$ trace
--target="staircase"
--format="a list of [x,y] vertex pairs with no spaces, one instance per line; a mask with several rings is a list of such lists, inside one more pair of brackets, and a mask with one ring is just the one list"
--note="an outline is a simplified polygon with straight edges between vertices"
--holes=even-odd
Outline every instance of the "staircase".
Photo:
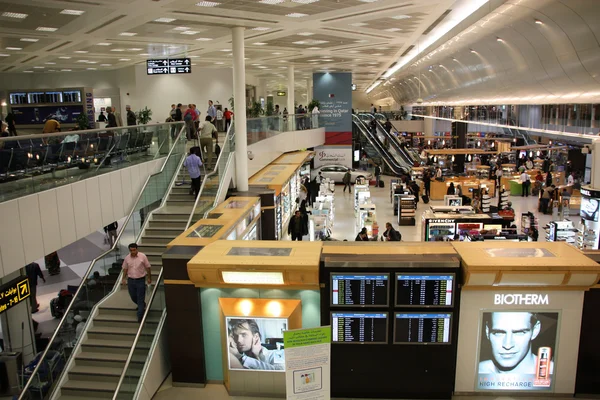
[[[52,399],[69,400],[80,400],[94,398],[109,398],[113,397],[137,332],[139,328],[135,304],[131,301],[126,287],[121,287],[99,304],[97,314],[91,317],[88,327],[81,340],[79,353],[75,355],[67,374],[67,380],[61,385],[59,394]],[[166,245],[183,232],[193,210],[192,223],[202,218],[205,212],[213,206],[215,196],[210,196],[216,189],[213,182],[203,188],[203,192],[194,211],[195,199],[190,193],[190,179],[185,168],[181,166],[175,182],[171,187],[162,206],[151,214],[138,243],[138,250],[146,255],[151,265],[152,284],[155,284],[162,268],[162,255],[166,250]],[[144,326],[144,331],[148,332],[136,346],[134,357],[127,371],[128,377],[140,377],[149,352],[154,335],[164,310],[161,302],[153,302]],[[133,398],[136,385],[120,387],[118,398],[129,399]],[[203,170],[202,179],[206,175]],[[147,298],[151,290],[147,290]],[[164,290],[159,286],[158,291]]]

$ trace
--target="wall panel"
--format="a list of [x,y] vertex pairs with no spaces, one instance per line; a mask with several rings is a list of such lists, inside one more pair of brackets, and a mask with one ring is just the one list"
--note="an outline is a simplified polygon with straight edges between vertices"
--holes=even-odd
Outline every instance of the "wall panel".
[[40,193],[38,197],[41,224],[42,228],[42,234],[44,246],[44,255],[61,248],[60,222],[58,212],[58,206],[56,189],[52,189]]
[[91,212],[99,212],[99,210],[90,210],[89,206],[86,180],[72,184],[72,200],[71,211],[74,217],[75,225],[76,240],[86,236],[91,231],[90,220],[88,214]]
[[0,215],[2,215],[2,221],[4,229],[0,229],[0,248],[2,257],[2,261],[5,275],[11,273],[21,268],[26,264],[21,232],[21,224],[19,220],[19,213],[18,200],[12,200],[0,204]]
[[[121,171],[116,171],[110,174],[110,182],[112,194],[111,199],[113,207],[113,216],[112,214],[113,221],[118,217],[124,215],[123,196],[121,177]],[[106,224],[111,222],[111,221]]]
[[61,248],[77,240],[75,217],[74,213],[73,204],[72,188],[75,184],[56,188],[56,194],[58,206],[58,215],[60,223]]
[[131,167],[120,171],[121,178],[121,182],[122,202],[123,206],[124,214],[128,214],[131,210],[133,198],[132,188]]
[[111,181],[110,174],[106,174],[98,177],[99,189],[99,196],[101,208],[101,225],[105,226],[114,221],[113,202],[112,198],[113,194],[111,186]]
[[85,181],[86,185],[86,189],[88,198],[89,220],[91,230],[95,230],[103,227],[102,223],[101,210],[101,205],[99,183],[98,177],[94,178],[91,178]]
[[30,195],[18,199],[19,213],[19,218],[21,226],[22,238],[24,246],[24,251],[26,260],[37,259],[44,256],[44,245],[42,235],[42,227],[39,208],[38,195]]

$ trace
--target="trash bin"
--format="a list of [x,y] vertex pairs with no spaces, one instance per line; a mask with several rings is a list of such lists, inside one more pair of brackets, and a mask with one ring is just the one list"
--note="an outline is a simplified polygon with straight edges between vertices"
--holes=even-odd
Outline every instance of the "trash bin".
[[0,396],[12,395],[20,393],[20,386],[19,377],[21,372],[22,360],[22,352],[0,352]]

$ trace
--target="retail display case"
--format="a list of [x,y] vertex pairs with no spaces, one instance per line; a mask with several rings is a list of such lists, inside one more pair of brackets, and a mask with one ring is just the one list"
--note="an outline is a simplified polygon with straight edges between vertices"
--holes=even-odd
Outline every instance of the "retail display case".
[[398,225],[403,226],[416,226],[416,221],[415,217],[416,215],[416,203],[414,195],[398,195],[398,208],[397,212],[398,218]]

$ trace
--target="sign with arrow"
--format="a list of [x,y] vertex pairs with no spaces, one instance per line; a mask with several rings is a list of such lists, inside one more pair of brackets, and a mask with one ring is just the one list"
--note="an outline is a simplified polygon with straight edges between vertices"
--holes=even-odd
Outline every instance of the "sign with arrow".
[[147,60],[147,74],[150,75],[179,74],[191,73],[191,62],[189,58],[179,58],[177,59],[159,59]]
[[21,302],[26,300],[31,295],[31,291],[29,281],[26,276],[21,276],[1,286],[0,287],[0,313],[1,313],[15,306]]

